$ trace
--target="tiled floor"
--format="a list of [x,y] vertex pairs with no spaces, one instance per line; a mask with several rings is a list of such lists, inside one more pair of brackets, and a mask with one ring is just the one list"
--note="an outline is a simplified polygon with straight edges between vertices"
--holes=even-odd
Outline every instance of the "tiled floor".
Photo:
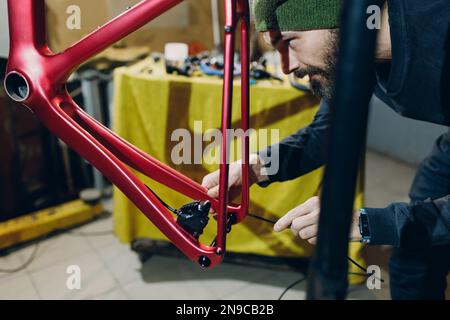
[[[259,299],[277,299],[286,287],[303,276],[299,273],[284,271],[273,271],[266,269],[226,264],[205,273],[195,265],[184,259],[154,256],[142,265],[136,254],[130,250],[128,245],[120,244],[112,234],[97,235],[93,237],[92,232],[101,232],[112,229],[111,216],[96,221],[67,233],[41,241],[37,246],[36,257],[26,269],[13,274],[0,273],[0,299]],[[407,200],[407,192],[415,169],[369,151],[367,159],[367,202],[369,206],[382,207],[393,201]],[[0,258],[0,269],[11,269],[26,262],[36,249],[36,244],[31,245]],[[350,288],[349,299],[389,299],[388,284],[384,284],[383,290],[368,290],[364,285]],[[385,268],[390,249],[377,247],[368,249],[364,252],[371,262]],[[69,265],[76,265],[81,268],[81,290],[67,290],[67,282],[70,275],[66,272]],[[284,299],[305,299],[305,282],[301,282],[285,294]],[[386,271],[383,275],[387,280]]]

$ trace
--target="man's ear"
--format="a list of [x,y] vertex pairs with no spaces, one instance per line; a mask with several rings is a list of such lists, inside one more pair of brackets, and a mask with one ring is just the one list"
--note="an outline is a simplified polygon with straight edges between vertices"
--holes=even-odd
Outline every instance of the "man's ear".
[[264,41],[265,44],[269,46],[271,45],[270,37],[270,33],[266,31],[265,32],[261,32],[261,37]]
[[263,51],[261,52],[270,51],[274,49],[271,44],[269,32],[259,32],[258,35],[257,39],[259,47]]

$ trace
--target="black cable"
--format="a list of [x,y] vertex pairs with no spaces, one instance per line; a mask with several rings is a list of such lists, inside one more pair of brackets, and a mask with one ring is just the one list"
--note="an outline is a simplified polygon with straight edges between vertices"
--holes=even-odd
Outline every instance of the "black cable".
[[283,297],[287,292],[298,284],[306,280],[306,277],[302,277],[302,278],[297,280],[286,288],[283,292],[279,297],[278,300],[282,300]]
[[[363,267],[351,258],[352,257],[347,256],[348,260],[354,264],[354,265],[360,269],[365,272],[365,276],[368,277],[374,275],[375,272],[369,273],[366,268]],[[382,282],[384,282],[384,279],[380,278],[376,278]],[[358,273],[354,273],[352,274],[356,274]]]
[[0,269],[0,273],[2,273],[11,274],[16,273],[25,269],[35,260],[38,250],[40,243],[40,239],[39,242],[37,242],[31,254],[25,263],[24,262],[21,266],[11,269]]
[[[151,188],[147,186],[147,187],[158,200],[170,211],[178,215],[179,214],[179,210],[175,209],[170,206],[157,195]],[[367,270],[367,269],[362,266],[354,260],[349,256],[347,256],[348,261],[349,261],[354,265],[361,270],[365,272],[364,276],[368,277],[373,275],[375,273],[369,274]],[[248,216],[261,221],[274,225],[276,224],[276,221],[271,220],[252,213],[248,213]],[[280,296],[282,297],[291,287],[287,287],[289,288]],[[380,278],[378,279],[382,282],[384,282],[384,279]],[[293,286],[297,284],[295,283],[294,282]]]
[[178,215],[179,215],[179,210],[176,209],[170,206],[163,200],[148,186],[146,186],[151,193],[165,206],[168,210]]
[[[347,259],[358,268],[365,272],[365,276],[368,277],[373,275],[373,273],[371,274],[368,273],[367,269],[363,267],[354,260],[349,256],[347,256]],[[249,213],[248,216],[271,224],[275,226],[276,222],[272,220],[264,218],[260,216],[253,214]],[[378,279],[382,282],[384,282],[384,280],[382,278]]]
[[353,272],[348,272],[349,275],[354,275],[358,276],[367,277],[367,273]]
[[[11,274],[16,273],[25,269],[34,261],[37,255],[38,251],[41,241],[45,239],[48,235],[53,233],[53,232],[40,237],[34,241],[38,241],[35,245],[33,250],[26,262],[19,266],[15,268],[11,269],[0,269],[0,273],[9,274]],[[66,232],[76,236],[102,236],[110,234],[113,234],[113,230],[100,231],[96,232],[80,232],[69,230],[65,230]],[[62,230],[55,230],[54,232],[60,231],[64,231]]]
[[256,219],[259,220],[269,223],[274,225],[276,222],[269,219],[267,219],[263,217],[250,213],[248,213],[248,216]]
[[347,257],[350,262],[351,262],[357,267],[363,271],[367,274],[368,273],[366,268],[363,267],[351,258],[349,257]]
[[[0,269],[0,273],[5,273],[10,274],[18,272],[25,269],[33,262],[36,257],[39,245],[41,240],[48,235],[47,233],[43,238],[38,240],[32,253],[26,262],[22,265],[13,269]],[[54,230],[57,231],[64,231],[72,235],[77,236],[103,236],[107,235],[114,234],[113,230],[96,231],[90,232],[82,232],[70,230]],[[166,204],[154,191],[149,188],[149,189],[158,199],[166,208],[174,213],[178,213],[178,210],[175,209]]]

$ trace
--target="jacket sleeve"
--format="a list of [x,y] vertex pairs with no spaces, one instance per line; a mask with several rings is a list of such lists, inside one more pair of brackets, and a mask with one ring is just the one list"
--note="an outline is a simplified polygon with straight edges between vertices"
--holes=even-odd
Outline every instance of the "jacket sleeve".
[[441,199],[420,201],[414,204],[400,203],[394,203],[383,209],[365,209],[368,217],[369,228],[371,236],[371,244],[378,245],[386,244],[401,248],[428,248],[433,246],[450,245],[450,195],[440,198]]
[[268,180],[258,184],[263,187],[275,182],[280,182],[294,179],[321,167],[324,163],[325,159],[325,145],[326,135],[328,131],[330,115],[329,112],[329,105],[326,101],[322,100],[318,111],[312,123],[308,126],[298,131],[275,145],[273,145],[262,151],[258,152],[265,164],[265,168],[272,168],[268,170]]
[[373,244],[389,244],[398,247],[425,247],[450,244],[450,161],[450,130],[438,138],[430,155],[420,164],[409,194],[411,199],[411,203],[394,203],[384,209],[366,209]]

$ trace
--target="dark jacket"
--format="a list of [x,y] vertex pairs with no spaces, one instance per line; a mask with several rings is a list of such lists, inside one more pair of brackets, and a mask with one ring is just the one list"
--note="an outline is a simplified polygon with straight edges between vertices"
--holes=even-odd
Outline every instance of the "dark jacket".
[[[392,62],[377,65],[377,83],[373,92],[390,107],[398,113],[406,117],[449,126],[450,122],[449,104],[450,82],[450,0],[388,0],[392,48]],[[373,244],[388,244],[400,247],[441,245],[450,243],[450,132],[439,138],[432,153],[420,166],[410,193],[411,203],[395,203],[383,209],[374,209],[366,208]],[[322,101],[320,108],[312,124],[285,139],[277,145],[280,162],[278,173],[269,177],[270,182],[260,184],[265,186],[273,182],[290,180],[323,166],[325,157],[325,139],[330,117],[328,102]],[[267,161],[276,148],[269,148],[259,154]]]

